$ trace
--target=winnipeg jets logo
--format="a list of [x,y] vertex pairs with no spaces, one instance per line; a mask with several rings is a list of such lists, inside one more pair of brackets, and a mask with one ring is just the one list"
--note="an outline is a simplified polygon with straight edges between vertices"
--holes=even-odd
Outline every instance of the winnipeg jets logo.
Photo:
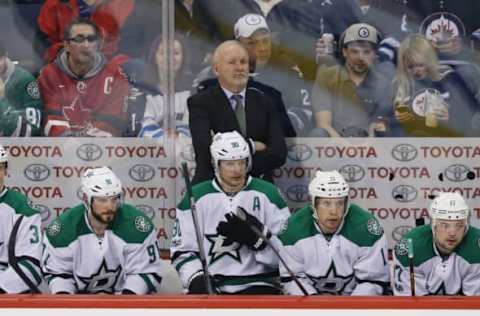
[[332,260],[332,262],[327,272],[324,276],[312,277],[314,276],[308,276],[312,282],[314,287],[320,293],[341,294],[345,287],[351,282],[353,278],[353,274],[342,276],[337,273],[335,265]]
[[241,263],[241,259],[239,250],[242,246],[235,242],[231,243],[226,243],[226,237],[219,234],[205,234],[205,236],[210,243],[210,247],[208,255],[210,256],[210,264],[212,264],[216,261],[225,256],[231,257],[233,259]]
[[78,276],[81,281],[85,284],[83,291],[90,293],[104,293],[113,294],[115,290],[114,287],[120,275],[121,271],[121,265],[114,269],[109,269],[104,258],[97,272],[93,274],[89,277],[84,277]]
[[69,106],[63,106],[63,114],[65,118],[69,121],[72,126],[77,127],[84,127],[90,116],[90,110],[83,107],[81,103],[80,97],[78,94],[72,102],[71,102]]

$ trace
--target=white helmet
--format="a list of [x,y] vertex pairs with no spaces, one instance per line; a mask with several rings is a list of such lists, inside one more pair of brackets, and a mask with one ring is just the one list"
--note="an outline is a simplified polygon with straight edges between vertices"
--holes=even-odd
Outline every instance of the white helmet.
[[233,132],[217,133],[214,137],[212,143],[210,146],[210,150],[213,162],[213,166],[216,174],[218,173],[219,162],[222,160],[234,160],[247,159],[247,171],[250,170],[251,162],[251,157],[250,150],[248,144],[244,138],[236,131],[231,131]]
[[81,184],[82,190],[85,196],[85,202],[88,210],[90,210],[90,206],[92,202],[92,197],[107,197],[122,196],[122,185],[120,181],[117,177],[112,170],[107,167],[100,167],[86,170],[82,176],[81,180]]
[[4,147],[1,144],[0,146],[0,163],[8,162],[8,154]]
[[312,201],[312,205],[315,209],[315,200],[317,197],[332,198],[347,197],[348,202],[349,190],[349,186],[342,175],[338,171],[334,170],[335,171],[316,171],[315,176],[310,183],[308,188]]
[[457,192],[452,193],[448,192],[444,193],[440,193],[432,202],[429,209],[429,214],[432,220],[433,221],[438,219],[447,220],[468,220],[469,215],[470,211],[468,206],[462,196]]

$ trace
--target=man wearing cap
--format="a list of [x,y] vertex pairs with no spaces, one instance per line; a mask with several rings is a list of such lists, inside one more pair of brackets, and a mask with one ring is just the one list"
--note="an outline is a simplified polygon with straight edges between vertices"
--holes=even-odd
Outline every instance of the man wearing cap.
[[[480,230],[469,224],[470,209],[463,198],[459,193],[442,193],[433,200],[429,209],[429,215],[431,219],[431,224],[417,227],[408,232],[395,247],[394,256],[394,295],[410,296],[414,294],[419,296],[434,295],[480,295],[480,285],[478,281],[480,277]],[[415,287],[413,292],[412,281],[413,276]],[[413,275],[411,274],[410,265],[413,265]],[[414,257],[410,260],[409,255]]]
[[279,53],[273,48],[272,41],[272,33],[264,17],[257,14],[248,14],[239,18],[234,26],[234,32],[235,38],[245,45],[249,51],[251,56],[255,56],[256,62],[256,72],[252,74],[255,80],[264,84],[272,85],[281,92],[286,106],[288,115],[295,128],[297,135],[302,136],[312,128],[312,110],[310,98],[310,85],[304,80],[304,76],[299,67],[291,60],[281,57]]
[[219,85],[199,92],[188,99],[189,122],[195,154],[196,164],[196,170],[193,182],[196,183],[213,178],[214,174],[211,164],[211,156],[208,149],[211,142],[211,133],[224,132],[236,130],[246,138],[250,140],[251,149],[253,153],[253,165],[251,175],[273,182],[272,173],[273,169],[282,166],[285,162],[287,151],[283,133],[277,113],[268,97],[262,92],[255,88],[247,87],[249,68],[249,57],[246,48],[237,41],[231,40],[223,43],[216,48],[213,58],[213,69],[218,79]]
[[339,42],[344,60],[343,64],[327,67],[319,67],[316,80],[313,89],[313,109],[315,113],[316,128],[312,132],[312,136],[327,137],[359,137],[374,136],[376,130],[383,130],[387,127],[385,123],[380,124],[375,120],[380,117],[387,120],[392,116],[391,93],[390,79],[384,78],[374,70],[375,52],[379,39],[378,31],[372,26],[364,23],[358,23],[350,26],[342,35]]
[[34,76],[23,68],[15,64],[8,56],[4,41],[0,42],[0,136],[11,136],[15,137],[22,136],[38,136],[40,131],[42,103],[38,86]]

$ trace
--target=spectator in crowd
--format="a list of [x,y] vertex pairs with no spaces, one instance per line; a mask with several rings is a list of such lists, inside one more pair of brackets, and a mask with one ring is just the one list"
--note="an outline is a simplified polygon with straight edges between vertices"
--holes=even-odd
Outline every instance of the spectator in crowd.
[[478,34],[480,30],[480,21],[474,12],[479,12],[480,8],[479,2],[475,0],[419,0],[417,1],[408,1],[407,6],[409,10],[406,19],[410,23],[410,27],[413,31],[424,35],[432,44],[438,52],[440,60],[447,62],[452,60],[461,61],[478,62],[479,58],[471,50],[472,44],[479,44],[480,38]]
[[258,90],[247,87],[249,68],[249,59],[247,50],[238,41],[226,41],[217,48],[213,57],[213,68],[219,82],[218,86],[195,94],[188,99],[189,122],[195,154],[196,170],[193,181],[194,183],[213,178],[213,169],[211,165],[211,156],[208,148],[211,138],[211,133],[223,132],[236,130],[249,140],[253,154],[252,175],[257,177],[261,176],[268,181],[272,181],[272,171],[285,163],[287,151],[283,132],[276,111],[271,103],[270,99]]
[[[167,73],[166,64],[166,59],[164,53],[164,47],[166,44],[159,35],[154,41],[149,53],[146,80],[146,82],[152,85],[156,92],[147,92],[146,99],[145,112],[141,114],[143,118],[142,123],[142,128],[138,137],[147,137],[151,138],[162,139],[168,131],[165,130],[165,120],[170,118],[165,117],[169,106],[166,102]],[[190,138],[190,133],[188,125],[188,117],[187,100],[191,93],[190,89],[192,85],[192,76],[189,72],[189,56],[190,52],[184,38],[181,34],[176,34],[173,47],[173,64],[175,83],[174,106],[175,112],[171,114],[175,119],[175,126],[172,127],[177,130],[175,135]]]
[[125,106],[129,91],[129,85],[115,58],[108,61],[99,50],[102,44],[97,26],[92,21],[80,19],[74,21],[66,28],[64,38],[64,50],[58,55],[56,61],[44,67],[39,78],[39,84],[45,108],[44,132],[45,136],[81,136],[100,137],[121,136],[126,124],[126,111]]
[[[308,188],[312,203],[299,210],[289,218],[287,228],[279,237],[283,244],[284,259],[289,267],[309,294],[332,295],[380,295],[386,292],[389,285],[389,268],[387,259],[388,251],[386,237],[382,228],[375,217],[357,205],[349,202],[349,186],[341,174],[336,171],[317,171]],[[280,271],[283,288],[285,293],[293,295],[302,295],[300,289],[286,270],[285,266],[281,265]]]
[[344,62],[344,64],[326,67],[319,66],[317,77],[313,89],[313,107],[315,114],[316,128],[312,132],[312,136],[329,137],[358,137],[375,136],[377,131],[386,131],[389,120],[393,116],[391,102],[391,92],[390,80],[384,78],[374,70],[375,53],[379,38],[377,30],[370,25],[361,23],[351,25],[345,32],[340,40]]
[[65,43],[64,39],[64,35],[70,24],[79,18],[91,20],[94,24],[98,26],[99,31],[97,35],[102,39],[103,44],[101,47],[102,52],[107,58],[111,58],[117,51],[120,31],[127,18],[134,8],[134,0],[46,0],[42,8],[38,17],[39,28],[44,34],[48,43],[47,49],[44,55],[45,62],[50,62],[54,61],[58,53]]
[[[8,154],[2,145],[0,145],[0,223],[1,228],[0,243],[0,294],[9,293],[28,293],[34,290],[27,285],[29,282],[34,288],[40,284],[42,279],[40,265],[40,261],[42,252],[41,241],[41,221],[40,214],[31,207],[27,197],[21,193],[5,186],[5,179],[7,178],[8,160]],[[14,253],[14,257],[9,256],[10,247],[11,237],[15,239]],[[13,231],[15,226],[19,220],[18,232]],[[15,232],[17,236],[10,236]]]
[[[477,280],[480,276],[480,259],[478,254],[480,235],[479,229],[469,224],[470,209],[463,198],[459,193],[444,192],[439,194],[432,202],[429,208],[429,215],[432,223],[414,228],[404,235],[394,250],[394,295],[411,296],[413,288],[411,270],[413,264],[413,272],[415,292],[416,296],[437,295],[464,295],[469,296],[480,295],[480,284]],[[408,256],[413,253],[413,260]]]
[[37,82],[33,75],[20,66],[13,63],[8,56],[4,40],[0,44],[0,136],[38,136],[40,133],[42,102]]
[[443,137],[466,136],[480,136],[480,106],[474,91],[471,91],[464,79],[455,69],[445,65],[439,65],[436,51],[429,41],[421,35],[410,35],[400,44],[397,71],[395,82],[395,94],[394,98],[395,110],[395,116],[400,125],[399,136],[432,136]]
[[[282,71],[274,71],[268,66],[272,53],[271,34],[268,26],[265,20],[261,15],[251,14],[247,14],[239,19],[234,27],[235,31],[235,37],[247,48],[249,55],[249,76],[248,87],[256,88],[267,95],[271,100],[274,105],[280,119],[286,137],[294,137],[298,135],[303,135],[311,126],[312,111],[309,108],[310,103],[309,96],[309,89],[301,86],[298,72],[289,71],[289,78],[284,78]],[[213,73],[213,67],[210,66],[204,69],[195,80],[198,82],[198,90],[203,90],[219,84]],[[289,109],[288,114],[284,102],[283,96],[287,96]],[[294,106],[300,104],[305,106]],[[276,88],[271,85],[274,84]]]
[[[215,179],[196,184],[192,188],[199,227],[194,226],[191,211],[191,199],[187,193],[177,208],[175,226],[171,244],[172,262],[179,273],[185,292],[192,294],[208,293],[204,278],[204,272],[199,257],[199,244],[203,247],[206,257],[206,261],[215,291],[221,294],[279,294],[280,290],[277,278],[278,260],[263,238],[257,236],[253,229],[257,229],[265,234],[266,238],[271,238],[280,232],[289,215],[289,209],[274,185],[260,179],[248,176],[252,159],[248,144],[237,131],[216,134],[210,147],[212,162],[215,172]],[[197,245],[196,228],[201,238]]]
[[52,222],[47,229],[44,239],[44,249],[42,261],[42,269],[52,294],[73,294],[78,293],[93,294],[97,293],[122,294],[144,294],[155,293],[161,279],[162,266],[156,236],[156,230],[153,224],[141,211],[130,205],[123,202],[122,183],[108,167],[100,167],[86,170],[81,179],[81,190],[83,203],[70,209]]

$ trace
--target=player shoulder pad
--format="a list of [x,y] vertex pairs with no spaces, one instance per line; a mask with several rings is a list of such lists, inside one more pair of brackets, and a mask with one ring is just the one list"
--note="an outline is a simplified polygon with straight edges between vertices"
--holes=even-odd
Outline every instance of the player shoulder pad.
[[351,203],[347,216],[345,217],[343,226],[339,234],[361,247],[368,247],[372,245],[383,236],[384,230],[376,218],[371,214],[355,204]]
[[284,246],[288,246],[295,245],[299,241],[315,235],[319,233],[315,227],[314,220],[312,214],[313,211],[310,205],[308,205],[296,211],[292,216],[288,217],[287,226],[283,229],[283,231],[279,236],[279,238],[282,242]]
[[84,205],[80,204],[68,210],[62,214],[53,221],[50,224],[46,229],[46,235],[51,245],[57,248],[67,247],[80,236],[92,233],[86,224],[84,215],[86,210]]
[[155,228],[154,224],[152,222],[143,212],[132,206],[124,203],[118,210],[114,220],[111,226],[113,233],[119,237],[127,243],[143,243],[144,241],[150,234]]
[[[198,201],[204,196],[211,193],[216,193],[220,192],[213,186],[212,180],[206,180],[192,186],[192,191],[194,198],[196,202]],[[178,210],[182,211],[189,210],[190,208],[190,198],[186,192],[182,200],[177,206]]]
[[433,248],[433,237],[430,225],[421,225],[423,226],[416,227],[407,232],[398,243],[394,248],[394,254],[398,262],[405,267],[409,266],[408,257],[408,239],[412,238],[414,261],[414,266],[418,266],[436,255]]
[[276,205],[280,209],[287,207],[287,205],[278,188],[273,184],[262,179],[256,178],[251,178],[250,182],[244,189],[244,191],[256,191],[262,193],[267,196],[270,202]]
[[9,189],[5,197],[3,203],[7,204],[13,208],[17,214],[20,214],[29,217],[40,213],[33,207],[33,204],[27,196],[15,190]]
[[477,227],[470,226],[468,231],[462,242],[459,246],[457,250],[458,255],[471,264],[480,264],[480,231]]

